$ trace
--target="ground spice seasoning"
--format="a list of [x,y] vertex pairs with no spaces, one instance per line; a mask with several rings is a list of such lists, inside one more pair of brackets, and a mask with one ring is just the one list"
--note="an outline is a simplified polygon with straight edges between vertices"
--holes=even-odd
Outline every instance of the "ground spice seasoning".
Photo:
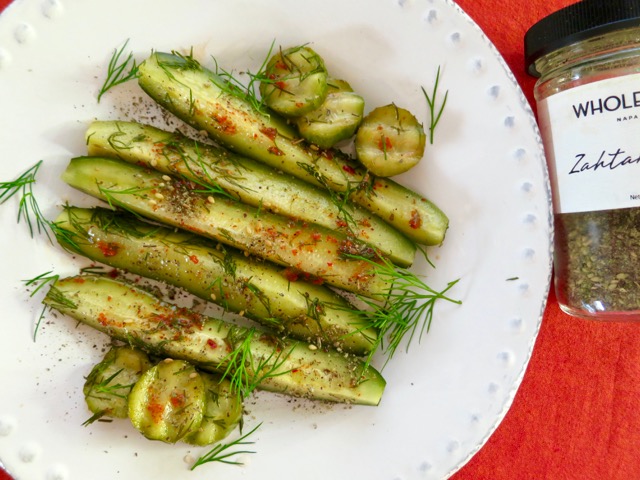
[[640,270],[639,266],[640,254],[640,209],[633,208],[598,212],[576,213],[556,216],[556,235],[558,239],[556,253],[556,273],[558,290],[564,304],[572,306],[582,306],[601,312],[629,312],[640,309]]
[[525,37],[526,66],[531,75],[539,77],[534,90],[538,111],[538,118],[549,167],[555,218],[555,289],[561,308],[571,315],[608,320],[640,320],[640,134],[640,0],[583,0],[550,15],[531,27]]

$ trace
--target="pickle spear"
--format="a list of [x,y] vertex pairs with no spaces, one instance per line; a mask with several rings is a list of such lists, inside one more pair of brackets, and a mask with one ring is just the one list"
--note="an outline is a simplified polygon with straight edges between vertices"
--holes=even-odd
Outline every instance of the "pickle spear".
[[377,339],[377,331],[369,328],[350,303],[327,287],[300,280],[294,282],[281,267],[246,256],[241,252],[194,234],[144,222],[129,213],[100,208],[89,209],[67,206],[55,220],[57,241],[66,249],[107,265],[181,288],[203,299],[220,305],[226,310],[241,314],[266,326],[281,334],[315,344],[320,348],[330,347],[358,355],[364,355],[370,352]]
[[154,127],[133,122],[113,121],[93,121],[86,133],[86,141],[89,155],[115,157],[131,163],[147,166],[167,174],[183,178],[219,189],[242,202],[264,210],[340,231],[370,245],[401,267],[408,267],[413,263],[416,251],[415,244],[394,228],[362,207],[340,202],[327,191],[318,188],[290,175],[279,172],[268,166],[224,149],[192,140],[178,133],[167,132]]
[[392,225],[415,242],[426,245],[437,245],[443,242],[449,221],[446,215],[433,203],[423,196],[389,179],[376,177],[337,150],[324,150],[305,142],[283,119],[273,112],[260,111],[246,94],[230,84],[223,78],[204,68],[191,56],[155,52],[138,66],[138,82],[142,89],[159,104],[196,129],[206,131],[212,139],[239,153],[267,164],[313,184],[343,194]]
[[377,370],[355,357],[332,351],[326,352],[303,342],[283,340],[267,333],[241,327],[164,302],[148,292],[136,286],[103,276],[83,275],[59,279],[53,282],[43,302],[50,307],[110,336],[147,351],[152,355],[187,361],[205,370],[223,373],[245,398],[255,388],[320,400],[368,405],[379,405],[386,382]]

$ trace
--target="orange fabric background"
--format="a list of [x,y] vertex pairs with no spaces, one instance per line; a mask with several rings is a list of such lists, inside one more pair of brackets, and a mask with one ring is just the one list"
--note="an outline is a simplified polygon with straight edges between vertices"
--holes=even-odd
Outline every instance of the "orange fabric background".
[[[552,292],[550,296],[540,332],[528,369],[510,411],[487,443],[453,479],[458,480],[543,480],[619,480],[640,479],[640,376],[640,325],[595,323],[572,318],[562,313]],[[523,37],[530,26],[550,13],[575,2],[571,0],[457,0],[458,4],[474,19],[501,52],[531,102],[534,80],[524,72]]]
[[[484,447],[454,476],[454,480],[604,480],[640,479],[640,324],[601,324],[572,318],[560,312],[555,296],[551,292],[539,336],[526,374],[510,411]],[[457,0],[458,4],[478,23],[505,58],[531,102],[534,80],[525,74],[523,64],[523,36],[528,27],[544,16],[573,2],[573,0]],[[8,4],[10,0],[0,0],[0,11]],[[8,480],[7,476],[0,471],[0,480]]]

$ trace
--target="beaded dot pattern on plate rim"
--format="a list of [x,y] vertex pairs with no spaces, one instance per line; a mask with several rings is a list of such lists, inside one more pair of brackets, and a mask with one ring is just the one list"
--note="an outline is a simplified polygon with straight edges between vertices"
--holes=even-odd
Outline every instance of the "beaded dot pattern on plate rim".
[[[0,72],[11,67],[13,56],[20,54],[20,48],[27,48],[38,41],[38,31],[35,22],[22,22],[14,27],[13,36],[14,45],[0,45]],[[14,447],[21,462],[28,464],[36,464],[42,460],[43,446],[35,438],[24,442],[17,442]],[[45,480],[68,480],[70,476],[68,467],[62,463],[53,461],[41,467]],[[44,20],[53,22],[64,13],[64,4],[58,0],[46,0],[41,2],[41,15]],[[0,437],[11,438],[20,427],[20,420],[10,415],[4,415],[0,411]],[[519,365],[516,353],[507,346],[495,353],[495,361],[505,369],[511,369]],[[518,313],[503,319],[505,328],[514,336],[521,335],[527,328],[525,321]],[[519,195],[528,196],[549,188],[544,185],[539,185],[527,178],[523,178],[515,188]],[[490,83],[484,86],[487,103],[499,105],[505,86]],[[548,226],[533,212],[524,212],[519,222],[524,228],[534,229]],[[436,5],[426,9],[420,17],[423,23],[429,26],[435,26],[440,22],[442,15]],[[455,31],[443,33],[443,42],[454,50],[466,41],[462,32]],[[469,73],[481,79],[486,64],[482,57],[471,57],[467,62]],[[518,163],[532,161],[526,148],[514,144],[511,161]],[[522,119],[513,114],[503,116],[502,123],[506,131],[517,129]],[[529,290],[527,280],[523,278],[513,278],[514,294],[526,296]],[[418,464],[417,470],[420,478],[425,478],[435,467],[429,459],[422,459]],[[535,248],[528,246],[520,248],[522,262],[534,262],[538,254]],[[497,395],[503,387],[499,378],[486,383],[486,395]],[[445,447],[452,455],[461,449],[460,439],[451,438]],[[481,420],[483,415],[473,410],[468,413],[469,424],[478,424]],[[412,0],[398,0],[398,6],[402,8]],[[400,475],[397,480],[404,478]]]

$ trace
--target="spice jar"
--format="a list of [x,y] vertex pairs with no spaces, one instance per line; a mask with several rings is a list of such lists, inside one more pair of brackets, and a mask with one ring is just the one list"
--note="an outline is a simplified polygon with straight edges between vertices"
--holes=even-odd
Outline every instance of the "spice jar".
[[540,127],[549,168],[553,200],[555,231],[555,290],[561,308],[571,315],[606,320],[640,320],[640,0],[584,0],[556,12],[533,25],[525,35],[525,54],[528,73],[539,78],[534,89]]

